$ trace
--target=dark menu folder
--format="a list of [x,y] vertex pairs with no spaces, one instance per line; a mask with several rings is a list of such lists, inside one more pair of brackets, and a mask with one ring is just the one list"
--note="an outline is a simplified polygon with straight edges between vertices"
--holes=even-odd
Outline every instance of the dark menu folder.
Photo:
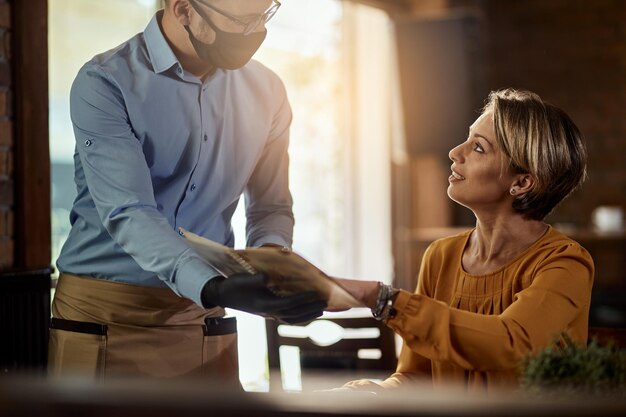
[[315,291],[323,297],[328,303],[327,311],[341,310],[364,306],[335,281],[314,265],[293,251],[286,249],[271,247],[251,248],[236,250],[207,239],[181,228],[181,234],[185,237],[192,248],[220,273],[226,277],[238,273],[246,273],[253,274],[259,272],[265,273],[268,278],[268,288],[277,294],[285,296],[307,291]]

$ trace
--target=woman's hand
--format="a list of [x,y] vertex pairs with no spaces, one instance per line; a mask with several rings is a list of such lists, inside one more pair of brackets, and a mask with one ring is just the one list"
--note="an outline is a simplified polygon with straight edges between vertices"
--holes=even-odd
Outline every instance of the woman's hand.
[[376,306],[380,283],[377,281],[365,281],[332,277],[337,283],[359,301],[363,303],[366,307],[372,308]]

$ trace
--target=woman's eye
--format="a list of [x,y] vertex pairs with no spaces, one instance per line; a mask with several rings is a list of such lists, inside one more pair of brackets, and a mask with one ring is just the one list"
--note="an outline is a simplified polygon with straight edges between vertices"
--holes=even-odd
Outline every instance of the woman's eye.
[[473,147],[473,150],[477,152],[483,153],[484,151],[480,144],[479,143],[475,143]]

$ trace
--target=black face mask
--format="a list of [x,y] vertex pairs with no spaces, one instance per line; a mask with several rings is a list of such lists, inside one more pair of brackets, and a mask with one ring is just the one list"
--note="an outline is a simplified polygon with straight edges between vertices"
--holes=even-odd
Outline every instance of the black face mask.
[[191,1],[192,6],[215,33],[215,41],[211,44],[203,43],[194,36],[189,26],[184,26],[187,32],[193,47],[200,58],[207,63],[219,68],[226,69],[237,69],[242,67],[249,62],[266,37],[267,31],[255,32],[249,34],[225,32],[214,25],[212,21]]

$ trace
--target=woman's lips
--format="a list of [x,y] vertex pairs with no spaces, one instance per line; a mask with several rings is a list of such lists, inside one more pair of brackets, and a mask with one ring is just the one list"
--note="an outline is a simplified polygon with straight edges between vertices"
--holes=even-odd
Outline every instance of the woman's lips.
[[452,174],[449,178],[450,183],[451,182],[456,181],[461,181],[465,179],[465,177],[464,177],[456,172],[457,171],[452,170]]

